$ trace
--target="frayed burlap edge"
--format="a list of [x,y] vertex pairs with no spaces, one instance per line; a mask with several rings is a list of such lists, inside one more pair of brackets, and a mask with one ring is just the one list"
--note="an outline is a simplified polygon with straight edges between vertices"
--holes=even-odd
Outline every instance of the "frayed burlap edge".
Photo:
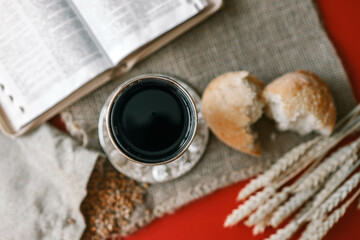
[[82,128],[80,126],[76,121],[74,121],[72,114],[68,111],[66,110],[60,113],[61,118],[65,125],[66,129],[70,134],[70,135],[76,139],[85,147],[88,145],[88,136],[85,130]]

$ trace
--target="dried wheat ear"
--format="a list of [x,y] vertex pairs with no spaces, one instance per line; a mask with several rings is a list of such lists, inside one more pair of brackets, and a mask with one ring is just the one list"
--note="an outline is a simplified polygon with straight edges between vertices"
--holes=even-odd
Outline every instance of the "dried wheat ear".
[[327,156],[328,152],[349,135],[356,132],[360,129],[360,105],[354,109],[336,125],[334,133],[330,137],[322,136],[316,137],[293,148],[271,166],[271,168],[255,178],[239,192],[237,199],[244,201],[225,218],[224,227],[234,226],[243,219],[246,226],[254,226],[253,231],[254,235],[264,232],[267,227],[277,227],[291,216],[294,216],[287,225],[268,238],[272,240],[287,240],[304,225],[308,224],[301,236],[301,240],[312,239],[310,240],[321,239],[333,227],[344,214],[349,205],[360,195],[359,185],[360,181],[360,160],[359,156],[360,148],[360,137]]

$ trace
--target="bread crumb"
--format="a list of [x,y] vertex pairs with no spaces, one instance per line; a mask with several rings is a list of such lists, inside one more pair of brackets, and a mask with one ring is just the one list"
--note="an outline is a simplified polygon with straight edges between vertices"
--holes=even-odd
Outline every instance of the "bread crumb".
[[270,138],[273,143],[276,139],[277,137],[277,136],[276,132],[272,132],[270,135]]

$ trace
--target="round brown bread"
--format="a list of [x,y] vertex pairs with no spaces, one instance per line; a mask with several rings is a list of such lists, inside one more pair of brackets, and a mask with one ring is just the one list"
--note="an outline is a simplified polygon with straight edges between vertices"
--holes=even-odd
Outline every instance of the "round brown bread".
[[203,93],[202,100],[203,114],[212,132],[222,141],[231,147],[238,150],[252,155],[259,156],[261,152],[260,144],[256,140],[256,135],[251,130],[250,126],[260,118],[262,114],[264,105],[259,95],[263,89],[264,83],[244,70],[238,72],[229,72],[221,75],[212,80]]
[[275,120],[279,129],[282,130],[294,130],[302,134],[306,134],[312,131],[317,131],[328,136],[333,131],[336,119],[336,110],[333,98],[327,84],[319,77],[313,73],[303,70],[299,70],[294,72],[286,74],[276,79],[265,88],[262,95],[266,105],[266,115]]

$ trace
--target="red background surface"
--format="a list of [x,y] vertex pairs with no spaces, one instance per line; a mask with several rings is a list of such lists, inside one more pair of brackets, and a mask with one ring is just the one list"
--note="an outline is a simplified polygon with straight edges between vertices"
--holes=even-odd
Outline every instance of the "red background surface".
[[[223,239],[230,240],[234,239],[249,240],[263,239],[273,233],[274,229],[269,229],[264,234],[254,237],[252,234],[252,229],[245,226],[241,223],[234,227],[226,229],[222,227],[224,221],[227,215],[239,205],[235,201],[238,192],[249,181],[243,181],[213,193],[180,209],[173,214],[162,217],[131,236],[125,238],[125,240],[184,240],[201,239],[214,240]],[[360,0],[317,0],[320,13],[329,36],[333,43],[342,61],[350,79],[353,89],[358,101],[360,100]],[[348,210],[344,217],[334,227],[326,236],[325,240],[360,240],[360,210],[356,210],[356,201]],[[50,121],[56,125],[64,129],[65,127],[61,122],[59,116]]]
[[[205,239],[209,240],[228,239],[238,239],[247,240],[262,239],[274,231],[269,229],[265,234],[254,237],[251,232],[251,228],[246,227],[241,223],[234,227],[226,229],[222,227],[225,217],[238,205],[235,201],[238,192],[248,181],[244,181],[215,192],[180,209],[173,214],[165,216],[155,221],[140,231],[129,237],[125,238],[127,240],[150,240],[154,239],[158,240],[167,239],[176,240]],[[333,42],[341,58],[354,88],[355,94],[359,101],[360,93],[360,0],[318,0],[319,9],[329,36]],[[327,240],[356,240],[360,239],[360,210],[357,211],[354,203],[348,210],[345,216],[334,227],[325,238]]]

